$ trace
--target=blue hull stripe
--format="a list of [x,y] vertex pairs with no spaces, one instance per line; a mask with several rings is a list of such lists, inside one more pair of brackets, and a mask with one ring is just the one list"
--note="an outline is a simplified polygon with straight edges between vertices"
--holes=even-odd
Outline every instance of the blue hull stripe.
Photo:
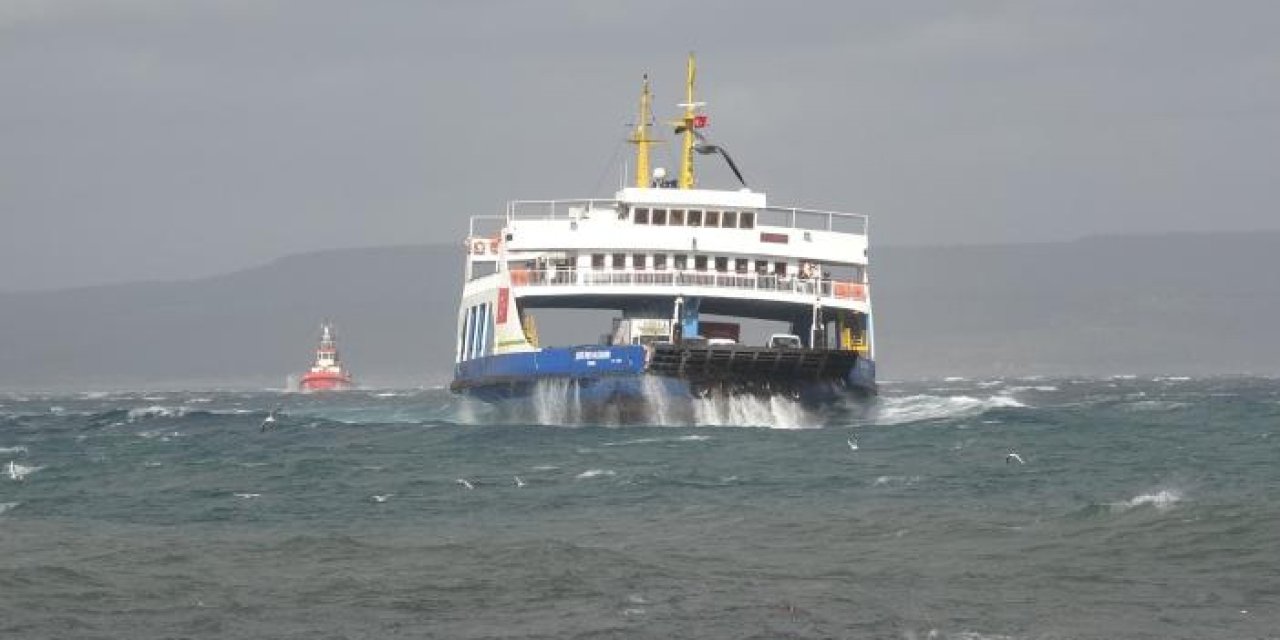
[[584,379],[644,373],[645,355],[643,346],[617,346],[587,345],[585,346],[545,348],[539,351],[496,355],[470,360],[456,364],[453,388],[458,389],[493,384],[560,378]]
[[[517,397],[528,394],[538,382],[549,380],[569,380],[603,400],[642,396],[651,393],[673,396],[687,396],[695,394],[687,381],[672,377],[645,374],[645,350],[640,346],[583,345],[572,347],[552,347],[533,352],[505,354],[478,358],[456,364],[452,390],[465,391],[481,397]],[[844,380],[843,391],[858,394],[876,393],[875,362],[860,358]],[[802,395],[815,399],[836,397],[844,394],[829,383],[817,383],[798,389]]]

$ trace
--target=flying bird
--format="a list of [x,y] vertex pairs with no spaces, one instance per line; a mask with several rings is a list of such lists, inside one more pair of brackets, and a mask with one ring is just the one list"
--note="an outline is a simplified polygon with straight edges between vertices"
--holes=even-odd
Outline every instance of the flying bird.
[[515,486],[519,488],[526,486],[527,483],[518,476],[513,476]]
[[456,483],[464,487],[469,490],[474,488],[473,484],[464,478],[456,478]]
[[1006,464],[1009,464],[1015,462],[1019,464],[1025,464],[1024,460],[1018,453],[1011,451],[1006,456],[1005,460]]
[[859,447],[856,441],[852,436],[847,439],[847,443],[851,451],[858,451]]

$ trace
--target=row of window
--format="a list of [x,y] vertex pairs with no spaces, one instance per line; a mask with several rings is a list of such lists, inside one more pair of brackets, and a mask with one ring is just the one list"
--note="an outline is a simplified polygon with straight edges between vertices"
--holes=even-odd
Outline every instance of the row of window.
[[678,226],[724,228],[751,229],[755,228],[756,215],[755,211],[734,211],[669,209],[637,207],[632,210],[632,219],[635,224],[661,226]]
[[[664,253],[651,254],[636,253],[631,255],[630,268],[639,271],[650,269],[661,271],[671,269],[682,271],[689,270],[746,273],[752,272],[763,275],[786,275],[788,262],[784,261],[771,262],[767,260],[753,260],[746,258],[731,258],[724,256],[690,255],[682,254],[669,255]],[[612,270],[624,270],[628,268],[628,254],[621,253],[593,254],[591,266],[595,270],[604,270],[607,262]]]
[[459,362],[476,358],[485,355],[491,336],[491,306],[488,302],[470,307],[466,310],[459,340],[457,358]]

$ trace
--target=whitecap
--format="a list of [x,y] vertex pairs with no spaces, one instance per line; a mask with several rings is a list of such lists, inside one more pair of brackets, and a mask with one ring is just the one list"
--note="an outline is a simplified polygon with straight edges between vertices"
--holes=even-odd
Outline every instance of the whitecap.
[[609,442],[602,443],[602,446],[623,446],[637,444],[645,444],[662,442],[664,440],[660,438],[639,438],[637,439]]
[[707,441],[713,438],[711,436],[703,435],[687,435],[676,438],[676,440],[681,441]]
[[616,471],[605,469],[590,469],[577,475],[576,478],[581,479],[585,479],[604,476],[607,477],[616,475]]
[[3,514],[17,507],[22,503],[19,502],[5,502],[0,504],[0,514]]
[[885,398],[874,408],[871,420],[876,425],[893,425],[932,420],[950,419],[977,415],[991,409],[1000,408],[1016,408],[1028,406],[1007,395],[995,395],[985,398],[961,395],[956,396],[915,395],[895,398]]
[[180,417],[185,415],[185,409],[180,407],[169,407],[158,405],[152,405],[144,407],[137,407],[129,409],[126,414],[128,421],[136,421],[141,419],[161,417]]
[[1157,412],[1172,411],[1186,408],[1190,406],[1188,403],[1175,401],[1149,400],[1130,402],[1126,408],[1135,411]]
[[0,447],[0,454],[11,454],[20,453],[24,454],[28,453],[28,448],[24,445],[16,445],[18,446],[6,447]]
[[1052,392],[1059,391],[1059,387],[1052,385],[1020,385],[1007,388],[1007,392],[1014,393],[1027,391],[1048,392]]
[[537,471],[547,471],[558,470],[560,467],[553,465],[539,465],[532,467],[532,470]]
[[1161,510],[1170,508],[1182,499],[1182,493],[1174,489],[1167,489],[1151,493],[1138,495],[1128,501],[1127,506],[1134,507],[1149,505]]
[[234,493],[235,497],[243,499],[252,499],[260,497],[262,495],[259,493]]

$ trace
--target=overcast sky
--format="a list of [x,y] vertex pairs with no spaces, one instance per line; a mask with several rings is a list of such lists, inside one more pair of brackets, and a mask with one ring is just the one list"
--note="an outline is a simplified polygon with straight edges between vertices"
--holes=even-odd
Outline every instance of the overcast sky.
[[[1064,240],[1093,234],[1280,228],[1275,205],[1280,180],[1280,3],[1268,1],[928,2],[562,2],[246,0],[3,0],[0,17],[0,291],[214,274],[320,248],[459,241],[469,214],[498,212],[504,200],[609,196],[617,186],[642,73],[652,74],[660,115],[671,115],[682,91],[684,55],[697,51],[701,97],[709,103],[710,135],[732,152],[753,187],[768,192],[771,203],[870,213],[875,245]],[[725,169],[705,163],[704,186],[732,186]]]

